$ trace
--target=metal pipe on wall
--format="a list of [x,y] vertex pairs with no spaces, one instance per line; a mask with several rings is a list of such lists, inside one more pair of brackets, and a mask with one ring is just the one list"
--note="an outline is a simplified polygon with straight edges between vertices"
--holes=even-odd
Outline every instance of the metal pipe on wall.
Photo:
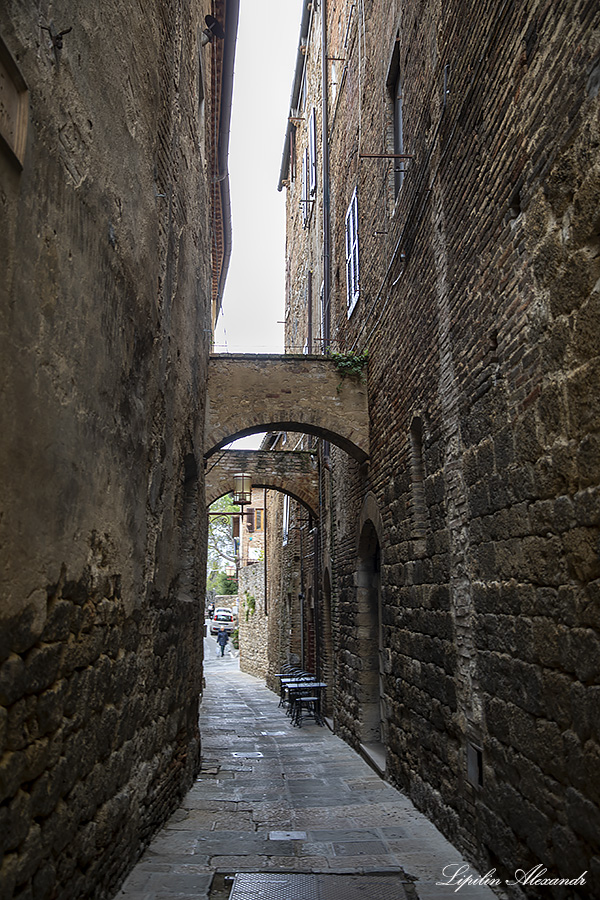
[[330,340],[330,210],[329,175],[328,128],[328,76],[327,67],[328,63],[327,54],[327,7],[326,0],[321,0],[321,27],[322,85],[322,160],[323,208],[323,306],[324,318],[323,327],[324,347],[327,352],[329,348]]

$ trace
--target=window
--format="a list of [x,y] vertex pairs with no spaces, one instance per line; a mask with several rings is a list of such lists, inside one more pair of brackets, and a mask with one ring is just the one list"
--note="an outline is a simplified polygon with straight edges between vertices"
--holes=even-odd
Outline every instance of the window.
[[350,316],[358,300],[359,294],[359,262],[358,229],[357,194],[355,188],[346,216],[346,267],[348,316]]
[[263,531],[263,520],[264,518],[263,513],[264,513],[263,509],[255,509],[255,531]]
[[308,149],[305,149],[303,157],[302,166],[301,202],[302,214],[302,222],[304,227],[307,227],[309,218],[310,205],[309,192],[309,160]]
[[467,779],[471,785],[477,788],[483,787],[483,753],[481,747],[467,741]]
[[[395,43],[388,75],[387,84],[391,100],[392,124],[392,145],[394,154],[401,154],[405,153],[404,146],[403,123],[403,97],[399,47],[400,42],[398,33]],[[405,159],[394,159],[394,197],[397,197],[402,186],[405,172]]]
[[316,109],[313,107],[311,111],[309,122],[308,156],[309,174],[309,192],[310,198],[314,199],[316,192],[316,170],[317,166],[316,139]]
[[283,545],[286,545],[288,542],[289,531],[290,511],[290,500],[289,495],[285,494],[283,500],[283,525],[282,532],[283,530],[282,541]]
[[304,152],[302,163],[302,173],[301,196],[302,218],[303,226],[307,227],[309,222],[313,206],[316,196],[316,173],[317,169],[316,160],[316,110],[313,106],[309,119],[308,136],[308,145]]
[[290,142],[289,146],[290,158],[289,175],[291,184],[295,181],[296,177],[296,129],[293,125],[290,129]]

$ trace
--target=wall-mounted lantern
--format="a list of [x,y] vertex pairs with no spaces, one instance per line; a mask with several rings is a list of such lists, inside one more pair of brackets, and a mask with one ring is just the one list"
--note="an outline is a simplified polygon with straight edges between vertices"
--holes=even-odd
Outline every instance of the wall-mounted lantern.
[[233,476],[234,482],[233,503],[242,507],[250,503],[252,498],[252,492],[251,475],[247,473],[238,473]]

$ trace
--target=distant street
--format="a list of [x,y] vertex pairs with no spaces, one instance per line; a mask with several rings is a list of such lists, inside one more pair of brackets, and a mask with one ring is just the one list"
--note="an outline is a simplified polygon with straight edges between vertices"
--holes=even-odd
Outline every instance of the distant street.
[[210,635],[209,630],[209,620],[207,619],[205,625],[204,650],[204,661],[205,677],[208,683],[219,671],[228,670],[234,670],[239,669],[239,653],[234,650],[231,639],[226,646],[225,655],[221,658],[220,651],[215,636]]

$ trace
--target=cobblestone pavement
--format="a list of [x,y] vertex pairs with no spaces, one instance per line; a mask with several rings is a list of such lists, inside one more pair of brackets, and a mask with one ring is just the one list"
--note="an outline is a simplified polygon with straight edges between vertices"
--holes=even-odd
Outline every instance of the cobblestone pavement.
[[[240,672],[237,658],[216,659],[213,639],[205,639],[206,688],[201,709],[203,769],[182,805],[153,841],[117,896],[123,900],[172,900],[176,898],[226,900],[234,873],[321,873],[362,876],[354,879],[365,887],[365,896],[378,900],[388,893],[377,890],[376,872],[395,877],[406,900],[446,900],[457,896],[456,886],[439,886],[444,866],[467,863],[405,796],[383,781],[357,754],[325,727],[307,724],[295,729],[278,704],[278,698],[258,679]],[[492,900],[495,896],[487,886],[465,885],[457,895],[470,900]],[[254,896],[259,900],[267,895],[260,887]]]

